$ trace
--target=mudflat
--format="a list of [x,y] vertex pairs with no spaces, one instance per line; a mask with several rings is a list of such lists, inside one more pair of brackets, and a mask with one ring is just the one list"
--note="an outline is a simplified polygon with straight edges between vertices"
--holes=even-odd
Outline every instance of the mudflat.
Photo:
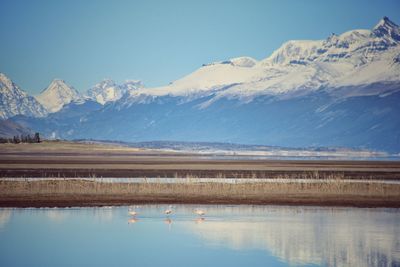
[[140,149],[127,147],[93,144],[85,144],[69,142],[49,142],[38,144],[0,144],[0,177],[128,177],[183,177],[254,178],[301,178],[324,179],[328,178],[347,179],[400,179],[400,161],[393,161],[311,160],[276,160],[236,158],[212,155],[205,155],[193,153],[171,152],[159,150]]

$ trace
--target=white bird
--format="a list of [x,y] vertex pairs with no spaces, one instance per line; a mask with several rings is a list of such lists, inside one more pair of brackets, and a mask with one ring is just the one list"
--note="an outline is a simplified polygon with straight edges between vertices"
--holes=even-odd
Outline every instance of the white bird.
[[132,216],[136,216],[138,213],[135,211],[129,211],[128,214]]
[[135,216],[137,215],[137,212],[133,210],[132,210],[128,212],[130,214],[128,215]]
[[205,215],[205,211],[200,209],[197,209],[193,212],[196,214],[200,216],[201,216]]
[[131,216],[135,216],[139,213],[132,208],[134,207],[130,207],[128,210],[128,214]]
[[172,214],[173,210],[172,211],[172,206],[168,206],[170,207],[168,208],[163,212],[167,215],[168,215]]

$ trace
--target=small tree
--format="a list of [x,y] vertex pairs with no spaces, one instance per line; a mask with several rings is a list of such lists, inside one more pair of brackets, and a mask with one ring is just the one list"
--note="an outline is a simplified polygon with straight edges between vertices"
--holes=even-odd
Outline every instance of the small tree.
[[20,143],[20,138],[18,136],[14,136],[13,139],[13,143],[17,144]]
[[34,142],[39,143],[41,142],[39,133],[37,132],[36,132],[33,139],[34,139]]

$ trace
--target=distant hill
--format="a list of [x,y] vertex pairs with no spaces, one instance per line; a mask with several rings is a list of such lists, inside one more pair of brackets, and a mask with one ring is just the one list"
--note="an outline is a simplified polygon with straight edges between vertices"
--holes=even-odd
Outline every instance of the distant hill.
[[10,120],[0,120],[0,137],[5,137],[10,138],[14,136],[18,136],[23,135],[33,134],[32,130],[31,130],[20,125]]

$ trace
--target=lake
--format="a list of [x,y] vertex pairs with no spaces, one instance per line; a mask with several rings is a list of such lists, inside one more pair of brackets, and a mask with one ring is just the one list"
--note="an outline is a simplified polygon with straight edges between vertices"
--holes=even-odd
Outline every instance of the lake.
[[[172,205],[172,215],[163,214],[170,205],[144,205],[128,207],[13,209],[0,209],[0,266],[180,266],[364,266],[400,266],[400,209],[375,208],[371,209],[319,207],[260,206]],[[202,216],[192,213],[196,209],[203,209],[206,214]],[[128,215],[129,210],[138,212],[136,216]]]

